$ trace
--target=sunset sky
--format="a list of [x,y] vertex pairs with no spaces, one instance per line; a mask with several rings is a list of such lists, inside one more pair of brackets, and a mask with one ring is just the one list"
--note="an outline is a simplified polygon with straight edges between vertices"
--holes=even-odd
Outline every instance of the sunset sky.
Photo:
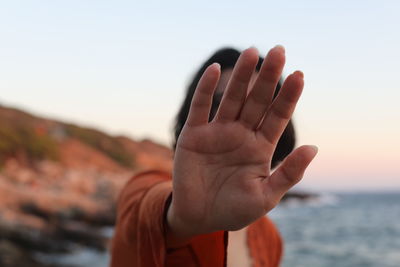
[[287,62],[285,75],[301,68],[305,74],[305,90],[294,117],[298,135],[298,144],[316,144],[320,151],[299,187],[324,191],[377,190],[400,190],[400,1],[239,1],[145,1],[44,1],[6,1],[0,4],[0,103],[17,107],[45,116],[99,128],[113,134],[125,134],[137,139],[148,138],[170,145],[172,122],[182,100],[185,88],[197,68],[218,48],[229,46],[241,49],[256,45],[262,55],[278,43],[286,47]]

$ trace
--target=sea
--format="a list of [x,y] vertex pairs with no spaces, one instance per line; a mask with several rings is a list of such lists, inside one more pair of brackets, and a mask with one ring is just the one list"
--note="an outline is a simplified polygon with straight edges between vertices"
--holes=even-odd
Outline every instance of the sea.
[[[290,200],[285,203],[281,204],[269,213],[269,217],[276,223],[284,240],[284,253],[282,267],[400,267],[400,192],[398,193],[336,193],[324,194],[306,201]],[[110,258],[108,253],[101,253],[91,250],[77,250],[74,254],[60,255],[42,258],[46,261],[67,266],[84,267],[88,266],[105,267],[109,265]],[[112,229],[106,229],[112,235]]]
[[362,193],[326,194],[306,202],[290,201],[277,207],[269,215],[278,226],[284,239],[285,246],[282,267],[400,267],[400,192],[398,193]]

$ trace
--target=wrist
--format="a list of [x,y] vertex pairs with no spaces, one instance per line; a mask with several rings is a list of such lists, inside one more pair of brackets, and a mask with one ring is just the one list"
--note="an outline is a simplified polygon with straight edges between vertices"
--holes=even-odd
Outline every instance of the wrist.
[[166,235],[167,247],[175,247],[184,245],[190,242],[190,241],[196,234],[191,227],[185,224],[176,214],[173,207],[172,202],[168,207],[166,215]]

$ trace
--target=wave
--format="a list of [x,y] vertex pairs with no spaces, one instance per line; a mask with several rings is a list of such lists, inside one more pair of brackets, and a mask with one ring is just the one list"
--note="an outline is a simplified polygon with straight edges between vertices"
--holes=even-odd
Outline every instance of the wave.
[[335,206],[339,203],[340,199],[337,195],[325,193],[326,194],[310,194],[309,197],[305,198],[291,198],[287,199],[279,204],[282,206],[291,208],[295,208],[301,206],[310,206],[314,207],[329,206]]

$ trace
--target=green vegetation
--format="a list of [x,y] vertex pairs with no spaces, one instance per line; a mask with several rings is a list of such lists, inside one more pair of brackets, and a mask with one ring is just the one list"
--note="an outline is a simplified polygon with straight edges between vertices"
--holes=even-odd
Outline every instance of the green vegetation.
[[99,131],[91,129],[85,128],[70,124],[64,126],[68,136],[75,138],[87,144],[92,147],[101,151],[120,164],[127,167],[133,167],[134,160],[131,154],[127,151],[125,149],[120,142],[114,138],[107,135]]
[[86,144],[103,153],[123,166],[128,167],[134,167],[134,156],[115,138],[96,130],[81,127],[71,124],[65,124],[54,121],[39,118],[17,109],[2,107],[0,104],[0,168],[6,158],[13,157],[28,161],[44,159],[50,159],[55,160],[59,159],[59,144],[56,138],[50,132],[59,126],[65,131],[66,137],[74,138]]
[[38,135],[33,128],[28,126],[24,126],[17,123],[12,124],[4,120],[0,120],[0,164],[5,158],[13,156],[16,157],[21,156],[25,156],[26,158],[35,160],[40,159],[58,159],[58,145],[53,139],[46,135]]

